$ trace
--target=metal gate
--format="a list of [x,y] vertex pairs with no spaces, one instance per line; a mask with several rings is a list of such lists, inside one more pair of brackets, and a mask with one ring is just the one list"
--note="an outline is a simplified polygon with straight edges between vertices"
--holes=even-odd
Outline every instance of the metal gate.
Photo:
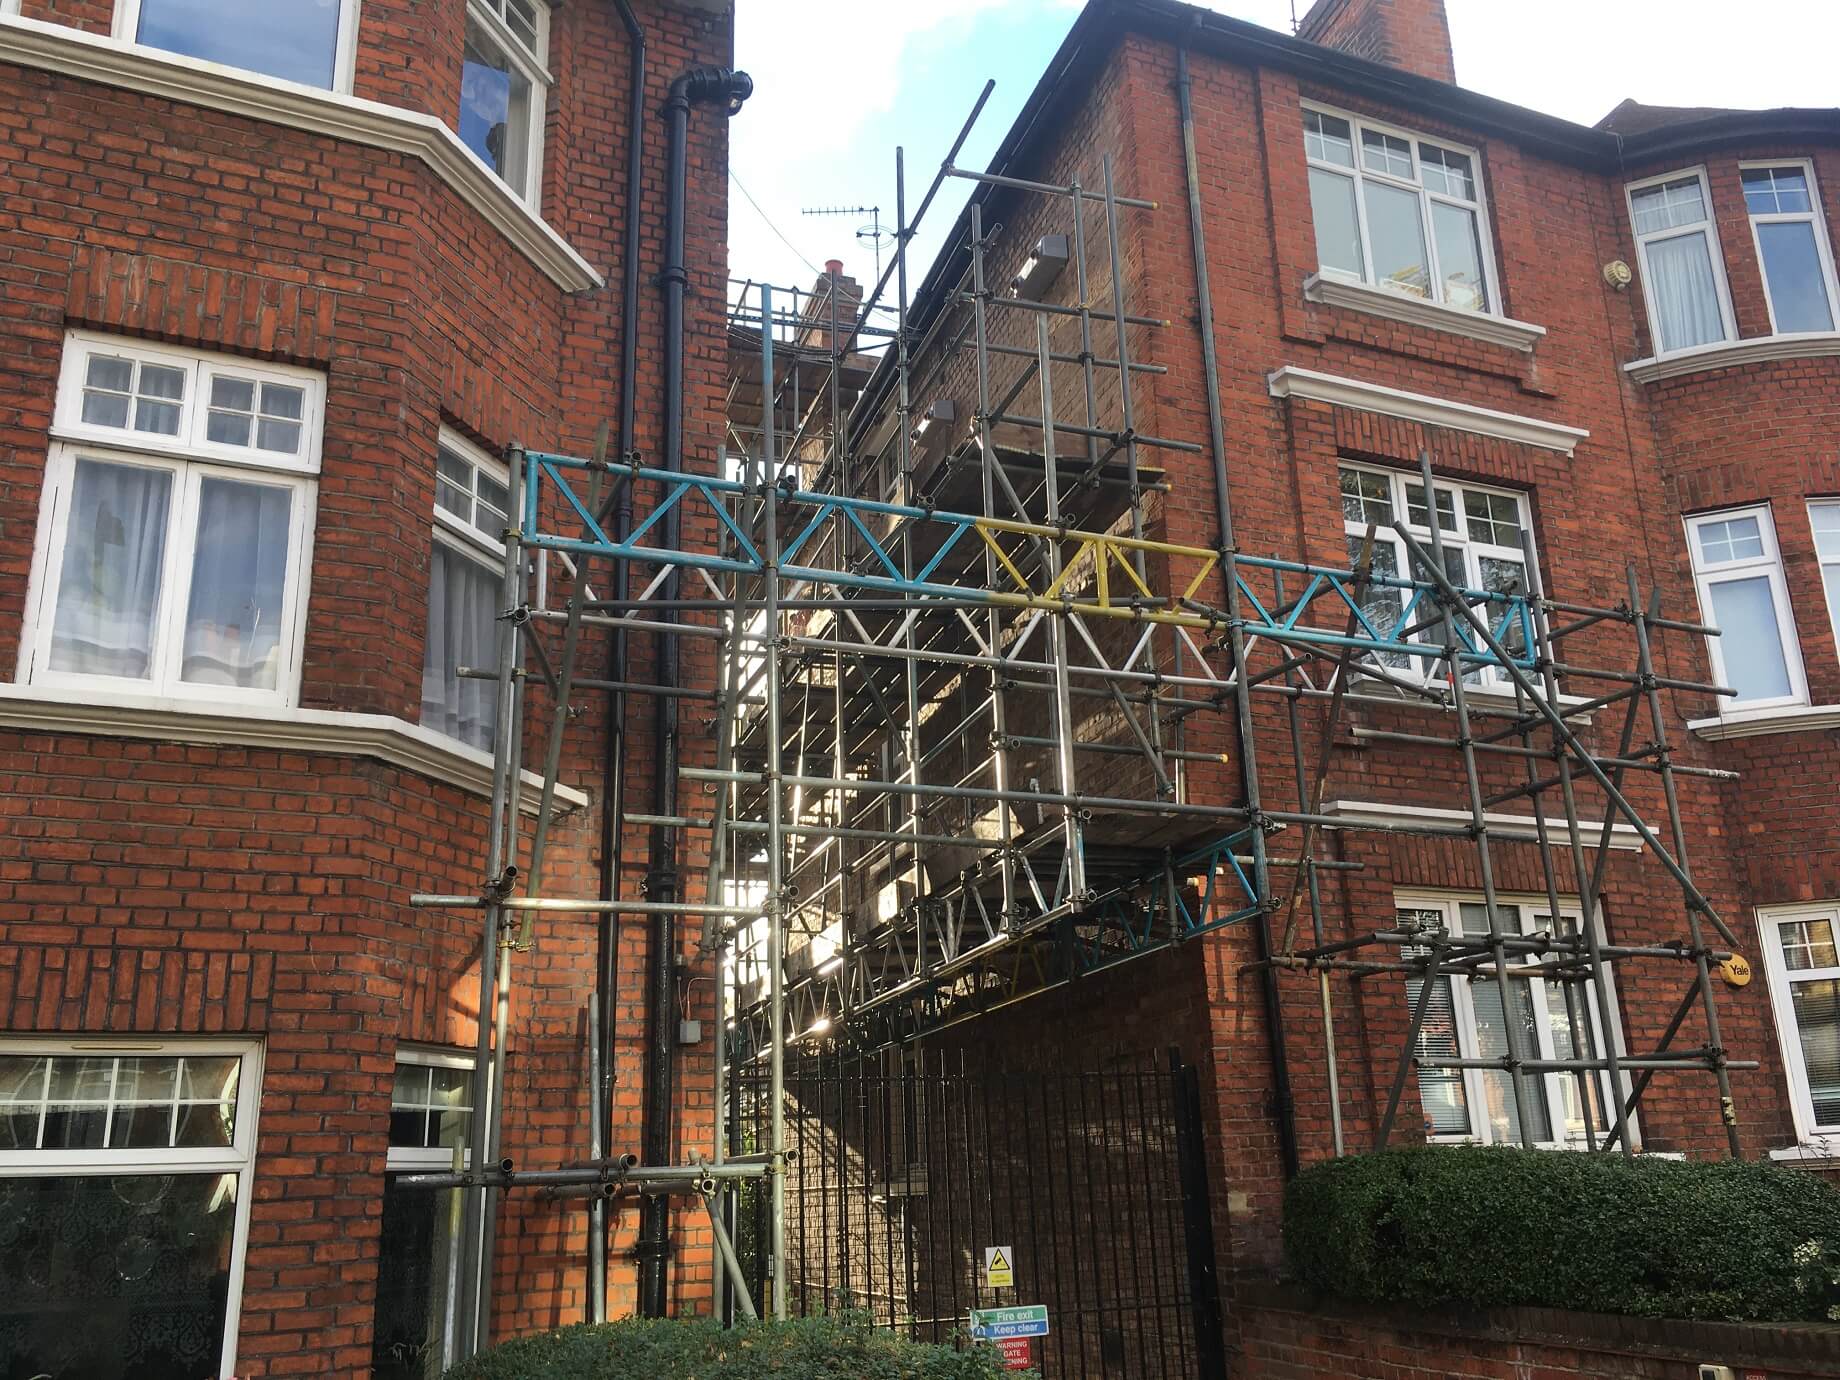
[[[788,1169],[785,1290],[793,1315],[856,1310],[917,1340],[962,1345],[972,1308],[1046,1304],[1051,1331],[1032,1343],[1032,1358],[1045,1380],[1214,1379],[1226,1374],[1195,1072],[1177,1057],[1091,1071],[1015,1071],[975,1068],[963,1057],[889,1050],[874,1056],[825,1055],[787,1067],[787,1141],[796,1156]],[[738,1246],[755,1300],[767,1299],[765,1196],[749,1185],[733,1205]],[[746,1154],[765,1145],[768,1107],[765,1076],[744,1072],[736,1079],[731,1149]],[[991,1289],[984,1282],[985,1250],[998,1245],[1012,1252],[1014,1287]]]

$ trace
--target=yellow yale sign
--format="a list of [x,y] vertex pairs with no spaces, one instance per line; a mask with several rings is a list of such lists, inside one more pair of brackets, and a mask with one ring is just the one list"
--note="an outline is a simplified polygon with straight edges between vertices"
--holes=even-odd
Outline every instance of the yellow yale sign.
[[1013,1250],[1008,1246],[995,1246],[984,1248],[984,1284],[990,1289],[1014,1287]]

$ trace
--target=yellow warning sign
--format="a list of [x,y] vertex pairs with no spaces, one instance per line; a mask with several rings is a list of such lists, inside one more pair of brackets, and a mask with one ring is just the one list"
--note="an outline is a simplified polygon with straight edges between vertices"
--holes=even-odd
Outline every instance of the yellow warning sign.
[[995,1246],[984,1248],[984,1283],[987,1288],[1005,1288],[1014,1287],[1013,1252],[1009,1246]]

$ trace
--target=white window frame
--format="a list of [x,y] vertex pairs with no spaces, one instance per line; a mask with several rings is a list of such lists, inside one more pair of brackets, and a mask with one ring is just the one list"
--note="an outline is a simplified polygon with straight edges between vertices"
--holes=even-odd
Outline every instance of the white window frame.
[[[503,577],[505,558],[502,533],[492,532],[464,519],[442,507],[436,501],[431,504],[433,514],[432,539],[466,559]],[[471,464],[476,475],[482,473],[509,487],[509,473],[505,465],[455,431],[444,426],[439,430],[438,445]],[[440,733],[444,740],[458,743],[470,750],[480,750],[461,739],[449,737],[438,728],[429,725],[431,732]],[[437,468],[435,483],[437,497],[441,481]],[[515,521],[516,515],[507,514],[507,522]],[[429,628],[424,624],[424,637],[429,636]],[[543,607],[539,591],[538,606]]]
[[[386,1157],[386,1173],[451,1171],[454,1166],[453,1149],[441,1147],[406,1147],[389,1145]],[[396,1064],[459,1070],[472,1074],[477,1067],[475,1056],[442,1047],[405,1044],[396,1048]],[[443,1368],[458,1361],[456,1342],[464,1324],[462,1310],[464,1301],[457,1261],[454,1273],[450,1280],[444,1344]],[[472,1167],[469,1118],[468,1140],[463,1143],[461,1157],[463,1169]],[[392,1090],[391,1111],[395,1107]],[[469,1101],[477,1094],[469,1091]]]
[[[298,700],[317,502],[317,476],[323,439],[325,376],[213,353],[180,350],[75,330],[67,334],[45,472],[17,670],[17,682],[62,690],[78,700],[138,693],[173,700],[291,708]],[[153,664],[146,679],[52,671],[49,663],[71,501],[79,459],[165,471],[173,476],[161,588],[153,624]],[[280,617],[281,641],[275,688],[259,689],[188,682],[180,679],[199,493],[207,477],[266,484],[290,489],[289,559]],[[186,371],[178,434],[169,436],[85,423],[80,415],[90,355],[104,354]],[[220,372],[304,389],[299,452],[292,456],[205,440],[210,380]]]
[[[1599,1057],[1613,1047],[1621,1056],[1626,1050],[1612,963],[1604,962],[1602,968],[1612,1007],[1608,1014],[1598,1011],[1595,986],[1580,984],[1580,998]],[[1461,905],[1484,905],[1483,894],[1427,889],[1401,889],[1394,894],[1395,910],[1436,910],[1442,917],[1447,934],[1461,935]],[[1564,1071],[1523,1074],[1524,1078],[1542,1080],[1551,1139],[1533,1142],[1537,1147],[1553,1149],[1588,1149],[1585,1135],[1568,1135],[1563,1128],[1566,1083],[1575,1083],[1574,1075]],[[1425,1135],[1428,1144],[1494,1144],[1492,1131],[1478,1110],[1485,1105],[1483,1069],[1459,1069],[1472,1128],[1468,1134]],[[1478,1058],[1478,1034],[1469,977],[1449,975],[1460,1058]],[[1547,1060],[1555,1059],[1545,978],[1526,976],[1535,1017],[1536,1048],[1528,1057]],[[1523,936],[1542,932],[1536,920],[1551,910],[1545,895],[1505,894],[1497,894],[1497,906],[1517,906]],[[1607,1129],[1593,1133],[1599,1144],[1615,1123],[1608,1071],[1597,1073]],[[1559,918],[1580,926],[1582,910],[1575,898],[1560,897]],[[1639,1149],[1641,1140],[1634,1112],[1628,1117],[1632,1142]],[[1619,1095],[1627,1105],[1631,1084],[1625,1072]],[[1528,967],[1536,960],[1529,954],[1516,957],[1515,964]],[[1503,997],[1504,1018],[1511,1018],[1511,1004]],[[1486,965],[1477,970],[1486,976],[1492,970]]]
[[1796,168],[1805,175],[1811,209],[1806,212],[1751,213],[1746,197],[1746,209],[1759,276],[1762,282],[1773,334],[1824,335],[1833,332],[1782,332],[1778,324],[1758,229],[1759,224],[1811,222],[1829,311],[1836,329],[1840,329],[1840,290],[1819,187],[1812,161],[1805,158],[1742,160],[1739,165],[1741,194],[1743,172],[1777,168]]
[[[526,157],[525,185],[521,187],[506,181],[505,185],[534,213],[540,212],[544,164],[544,149],[549,98],[556,81],[549,68],[550,42],[550,0],[535,0],[537,36],[535,52],[516,34],[502,16],[496,0],[466,0],[466,15],[483,27],[532,86],[529,141]],[[481,163],[495,179],[499,175],[480,159]],[[477,159],[478,155],[469,147],[467,152]]]
[[64,1037],[0,1037],[0,1054],[75,1058],[113,1056],[240,1057],[236,1120],[231,1147],[0,1151],[0,1177],[56,1177],[182,1173],[235,1173],[238,1177],[238,1199],[233,1230],[219,1380],[234,1380],[236,1356],[256,1156],[257,1128],[263,1081],[263,1047],[259,1041],[164,1037],[153,1039],[97,1035]]
[[[1359,282],[1413,301],[1424,301],[1481,317],[1505,317],[1480,150],[1457,142],[1417,132],[1306,99],[1301,109],[1350,124],[1354,168],[1315,159],[1306,154],[1306,166],[1352,179],[1355,184],[1355,204],[1363,269],[1357,280],[1343,270],[1318,265],[1318,272],[1328,279]],[[1362,185],[1367,179],[1416,194],[1430,275],[1431,294],[1420,298],[1376,277],[1373,266],[1372,242]],[[1444,301],[1444,286],[1430,206],[1433,201],[1476,212],[1479,254],[1489,306],[1485,312],[1457,306]],[[1474,203],[1431,190],[1423,181],[1419,145],[1421,141],[1469,158],[1476,186]],[[1367,169],[1361,155],[1363,129],[1409,142],[1415,180],[1408,180]]]
[[1812,1093],[1789,990],[1790,981],[1840,979],[1840,967],[1800,970],[1792,976],[1783,958],[1778,927],[1783,923],[1813,919],[1830,919],[1836,938],[1840,942],[1840,903],[1829,901],[1758,908],[1760,942],[1777,1036],[1790,1093],[1792,1116],[1798,1142],[1806,1145],[1818,1138],[1840,1136],[1840,1122],[1822,1123],[1815,1119]]
[[[1799,639],[1769,503],[1732,507],[1694,514],[1684,519],[1687,546],[1703,623],[1716,627],[1711,591],[1717,584],[1768,575],[1791,690],[1787,696],[1740,700],[1720,696],[1720,714],[1807,703],[1807,687]],[[1765,548],[1763,555],[1707,565],[1701,555],[1698,530],[1702,524],[1756,515]],[[1706,637],[1714,680],[1721,685],[1730,685],[1720,636]]]
[[1826,575],[1830,567],[1840,576],[1840,553],[1825,556],[1820,549],[1820,538],[1814,527],[1814,516],[1817,511],[1830,510],[1840,517],[1840,497],[1812,498],[1807,500],[1811,537],[1816,553],[1817,569],[1821,577],[1823,601],[1828,610],[1830,623],[1836,642],[1836,646],[1840,648],[1840,596],[1829,597]]
[[[336,0],[340,6],[339,26],[333,56],[331,88],[308,86],[309,90],[330,89],[333,93],[350,96],[353,90],[361,0]],[[111,33],[114,37],[150,51],[182,57],[220,67],[225,65],[160,48],[139,44],[136,39],[141,15],[142,0],[117,0]],[[265,80],[278,81],[289,87],[300,85],[262,73]],[[226,67],[226,70],[243,71],[248,69]]]
[[[1527,534],[1534,561],[1539,559],[1529,497],[1525,492],[1445,479],[1433,476],[1436,493],[1452,495],[1460,531],[1441,531],[1445,551],[1456,549],[1463,553],[1466,588],[1483,589],[1480,561],[1485,558],[1510,560],[1526,569],[1526,555],[1521,548],[1479,541],[1469,535],[1466,495],[1473,494],[1514,500],[1521,529]],[[1393,518],[1405,520],[1409,531],[1428,551],[1432,548],[1430,528],[1411,521],[1407,491],[1421,482],[1418,474],[1340,458],[1337,465],[1337,504],[1341,504],[1340,473],[1346,469],[1386,479]],[[1392,550],[1396,568],[1402,577],[1409,577],[1412,567],[1404,542],[1389,527],[1376,523],[1374,534],[1376,551],[1383,544]],[[1386,667],[1390,674],[1422,680],[1433,679],[1442,672],[1436,658],[1413,658],[1407,667]],[[1479,684],[1487,688],[1508,683],[1506,673],[1496,666],[1477,667]],[[1366,535],[1366,523],[1350,520],[1343,514],[1344,536],[1359,541]],[[1440,645],[1437,629],[1428,627],[1412,640],[1427,645]],[[1435,510],[1435,502],[1427,510],[1428,519]],[[1428,620],[1429,607],[1422,610]],[[1401,591],[1402,601],[1410,597]]]
[[[1643,286],[1643,299],[1654,357],[1658,358],[1710,348],[1718,342],[1668,349],[1664,346],[1649,284],[1654,280],[1648,265],[1648,244],[1697,232],[1703,227],[1707,237],[1723,331],[1722,340],[1728,342],[1738,338],[1729,285],[1708,174],[1704,165],[1695,165],[1625,184],[1626,212],[1635,244]],[[1674,227],[1643,235],[1636,227],[1635,196],[1640,191],[1690,177],[1698,179],[1707,219],[1690,227]]]

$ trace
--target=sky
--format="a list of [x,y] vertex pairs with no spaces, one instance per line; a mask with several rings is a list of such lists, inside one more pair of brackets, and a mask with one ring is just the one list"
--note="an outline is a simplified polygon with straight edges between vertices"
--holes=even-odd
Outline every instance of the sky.
[[[883,225],[894,221],[894,148],[904,146],[910,212],[924,191],[987,78],[997,86],[958,162],[983,169],[1079,11],[1080,0],[737,0],[736,61],[754,77],[756,93],[731,126],[730,275],[804,289],[832,257],[867,285],[876,277],[869,213],[811,216],[811,208],[880,206]],[[1458,80],[1465,87],[1581,123],[1594,123],[1626,96],[1652,104],[1752,107],[1840,104],[1833,54],[1840,49],[1839,0],[1447,0]],[[919,228],[909,278],[916,287],[971,185],[952,179]],[[1292,0],[1212,0],[1209,9],[1285,31],[1290,30]]]

